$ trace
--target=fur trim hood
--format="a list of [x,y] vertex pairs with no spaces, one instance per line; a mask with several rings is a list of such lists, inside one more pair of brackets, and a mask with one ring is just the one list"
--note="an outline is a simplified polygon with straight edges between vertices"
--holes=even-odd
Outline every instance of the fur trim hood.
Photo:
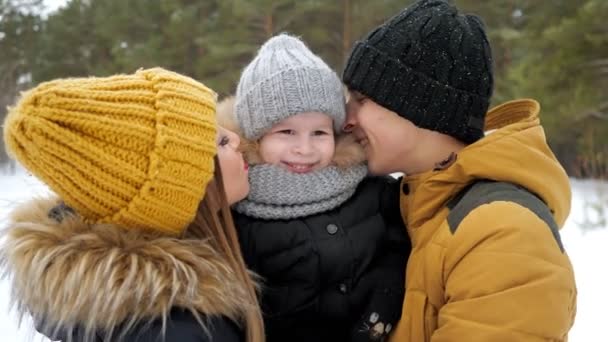
[[[245,138],[235,117],[234,111],[235,99],[233,95],[222,100],[217,106],[217,110],[218,124],[223,127],[232,131],[238,134],[241,140],[240,149],[243,153],[245,158],[248,163],[254,165],[262,162],[259,152],[259,147],[257,141],[252,141]],[[333,165],[342,168],[346,168],[357,165],[365,161],[365,154],[361,146],[355,140],[353,134],[341,134],[336,137],[336,146],[334,156],[332,160]]]
[[178,307],[192,312],[205,328],[199,315],[221,315],[240,322],[244,316],[244,305],[248,302],[247,290],[221,256],[205,240],[179,239],[141,231],[124,229],[114,225],[85,223],[79,215],[57,198],[32,200],[13,210],[8,227],[1,232],[0,267],[12,286],[11,300],[20,315],[31,314],[38,325],[38,330],[48,333],[71,332],[78,328],[90,335],[99,331],[114,334],[126,332],[135,325],[162,318],[164,323],[171,309]]

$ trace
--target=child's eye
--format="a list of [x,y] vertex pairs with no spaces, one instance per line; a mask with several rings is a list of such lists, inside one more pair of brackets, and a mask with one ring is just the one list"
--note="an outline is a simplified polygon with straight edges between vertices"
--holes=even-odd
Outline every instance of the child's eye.
[[325,131],[317,130],[319,131],[315,131],[314,134],[316,136],[320,136],[329,135],[329,133]]
[[227,136],[222,136],[219,141],[218,144],[220,147],[226,146],[230,141],[229,137]]
[[282,134],[291,135],[295,134],[295,131],[290,129],[283,129],[285,130],[281,130],[276,133],[278,133]]

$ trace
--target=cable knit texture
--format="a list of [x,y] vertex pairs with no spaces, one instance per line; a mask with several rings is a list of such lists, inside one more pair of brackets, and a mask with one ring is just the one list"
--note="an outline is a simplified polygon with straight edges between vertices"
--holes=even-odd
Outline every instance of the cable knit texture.
[[292,173],[278,166],[266,164],[250,167],[249,177],[251,188],[248,198],[235,205],[235,211],[252,217],[266,219],[294,219],[324,212],[338,207],[353,195],[358,185],[367,174],[367,167],[362,164],[345,169],[331,166],[311,173],[303,174]]
[[411,121],[418,126],[452,136],[466,143],[471,143],[483,137],[485,114],[488,108],[493,89],[493,76],[491,51],[481,19],[477,16],[459,13],[457,8],[444,0],[423,0],[415,3],[372,31],[367,37],[355,44],[343,74],[343,81],[352,90],[356,90],[388,109]]
[[310,51],[302,41],[297,38],[284,34],[269,39],[260,49],[257,55],[242,73],[237,89],[235,110],[237,119],[245,136],[249,139],[257,140],[273,126],[288,117],[305,112],[319,112],[329,115],[334,120],[334,130],[340,131],[345,118],[345,101],[342,83],[334,71],[324,62]]
[[178,235],[192,221],[207,184],[213,175],[213,158],[216,152],[215,92],[194,80],[160,68],[138,70],[135,74],[98,78],[82,78],[62,79],[44,83],[25,93],[15,107],[11,108],[4,124],[4,137],[7,150],[32,173],[42,180],[89,223],[111,223],[129,228],[143,228]]

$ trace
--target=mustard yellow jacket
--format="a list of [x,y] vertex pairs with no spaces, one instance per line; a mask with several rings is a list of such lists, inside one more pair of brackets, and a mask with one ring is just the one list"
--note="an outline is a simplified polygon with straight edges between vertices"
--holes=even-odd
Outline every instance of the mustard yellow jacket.
[[514,183],[524,187],[539,197],[548,205],[558,226],[562,228],[570,209],[571,194],[568,177],[547,145],[543,129],[538,120],[539,104],[533,100],[516,100],[495,107],[487,115],[486,128],[493,131],[479,141],[461,150],[453,164],[444,169],[404,178],[401,199],[401,211],[413,244],[413,250],[407,266],[406,292],[401,319],[390,340],[394,342],[421,341],[566,341],[568,331],[573,324],[576,308],[576,289],[572,266],[566,253],[561,250],[548,225],[530,210],[513,202],[497,201],[477,207],[468,214],[452,234],[446,220],[449,210],[445,204],[468,185],[479,178]]

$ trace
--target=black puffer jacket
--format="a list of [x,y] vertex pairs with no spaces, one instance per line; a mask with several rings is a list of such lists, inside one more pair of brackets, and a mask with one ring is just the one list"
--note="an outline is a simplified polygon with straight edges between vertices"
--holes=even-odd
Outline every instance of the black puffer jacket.
[[265,284],[262,290],[262,308],[264,312],[268,342],[279,341],[323,341],[382,340],[400,317],[404,288],[405,266],[410,250],[410,244],[399,213],[399,183],[394,178],[366,178],[360,183],[355,194],[339,208],[320,214],[293,220],[265,220],[253,218],[234,212],[235,222],[244,256],[249,267],[263,277]]
[[[227,342],[244,342],[245,338],[243,330],[232,321],[224,317],[201,317],[206,327],[206,330],[202,328],[200,324],[192,313],[181,309],[175,308],[170,313],[167,318],[166,324],[163,328],[163,321],[159,319],[143,324],[139,324],[129,329],[127,333],[122,336],[111,336],[111,342],[147,342],[151,341],[166,342],[212,342],[216,341]],[[59,329],[56,331],[50,331],[44,328],[44,322],[39,321],[37,325],[37,330],[48,337],[52,341],[60,341],[65,342],[69,341],[78,342],[86,340],[82,329],[76,329],[70,332]],[[107,340],[103,332],[97,330],[93,336],[87,340],[93,342],[106,342]]]

